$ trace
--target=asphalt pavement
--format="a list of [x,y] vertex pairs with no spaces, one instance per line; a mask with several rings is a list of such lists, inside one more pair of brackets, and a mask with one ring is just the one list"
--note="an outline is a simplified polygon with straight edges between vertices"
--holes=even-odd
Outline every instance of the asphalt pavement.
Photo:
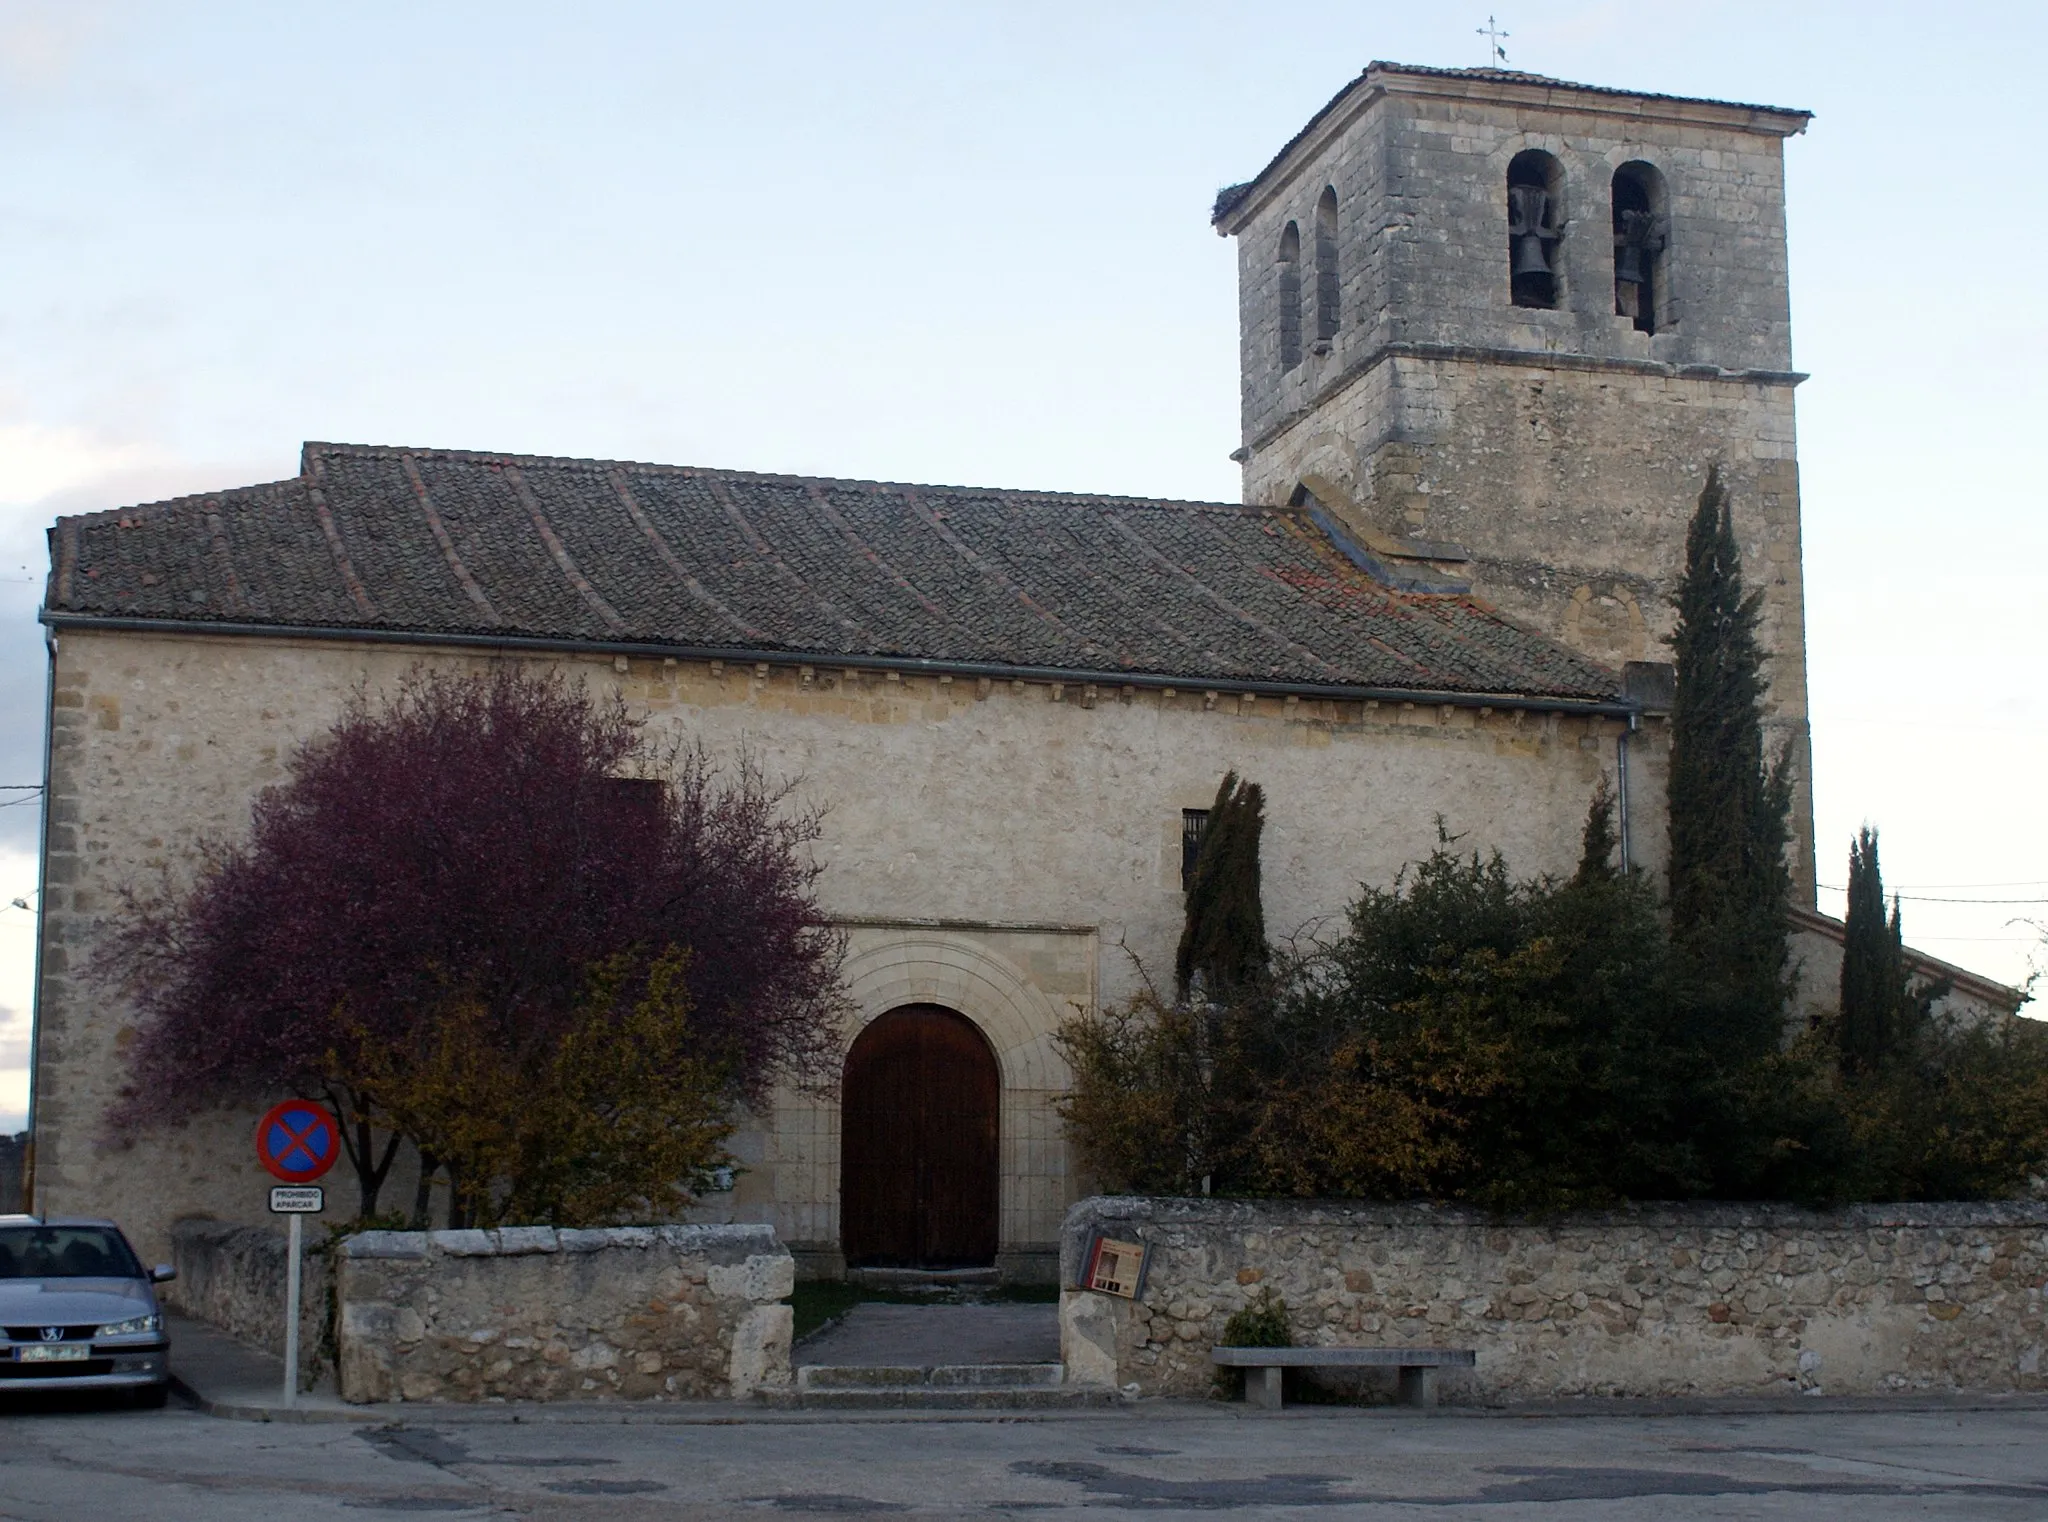
[[1212,1403],[1142,1403],[1122,1410],[1030,1416],[818,1416],[649,1423],[628,1412],[438,1411],[425,1407],[399,1421],[283,1423],[219,1419],[190,1408],[123,1412],[74,1402],[15,1405],[0,1417],[0,1518],[39,1522],[242,1522],[416,1516],[595,1519],[819,1517],[1006,1518],[1032,1513],[1094,1519],[1123,1517],[1559,1519],[2031,1519],[2048,1516],[2048,1412],[2036,1408],[1874,1411],[1804,1407],[1756,1416],[1453,1416],[1317,1407],[1266,1416]]

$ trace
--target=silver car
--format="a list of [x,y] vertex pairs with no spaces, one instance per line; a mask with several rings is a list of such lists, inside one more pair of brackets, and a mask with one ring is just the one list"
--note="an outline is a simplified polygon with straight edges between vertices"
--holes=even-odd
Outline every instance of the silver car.
[[105,1220],[0,1215],[0,1394],[22,1391],[127,1390],[137,1405],[162,1406],[168,1389],[168,1344],[154,1286],[175,1276],[169,1264],[145,1271],[119,1227]]

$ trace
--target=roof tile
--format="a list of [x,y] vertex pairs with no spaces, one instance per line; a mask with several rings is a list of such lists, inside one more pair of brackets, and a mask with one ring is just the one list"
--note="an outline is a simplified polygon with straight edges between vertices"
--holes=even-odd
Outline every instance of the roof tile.
[[775,476],[618,462],[309,443],[301,478],[58,521],[46,610],[53,619],[135,618],[197,626],[365,630],[398,637],[491,636],[753,652],[857,663],[863,656],[1181,680],[1610,701],[1621,692],[1618,674],[1510,621],[1467,593],[1399,591],[1375,579],[1301,509]]

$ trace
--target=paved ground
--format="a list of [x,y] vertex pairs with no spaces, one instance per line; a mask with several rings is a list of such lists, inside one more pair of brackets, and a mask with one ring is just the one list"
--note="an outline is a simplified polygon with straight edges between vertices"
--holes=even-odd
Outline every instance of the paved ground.
[[1058,1363],[1060,1355],[1057,1307],[1045,1304],[922,1305],[867,1303],[854,1305],[842,1318],[795,1346],[792,1362],[801,1365],[871,1366],[928,1366],[972,1364]]
[[637,1423],[614,1414],[512,1421],[509,1412],[414,1416],[401,1425],[277,1424],[224,1420],[189,1411],[10,1410],[0,1417],[0,1517],[48,1522],[225,1522],[415,1516],[601,1519],[882,1516],[1007,1518],[1027,1513],[1263,1518],[1598,1519],[2038,1519],[2048,1515],[2048,1411],[1834,1412],[1817,1409],[1748,1417],[1548,1418],[1312,1410],[1263,1417],[1211,1406],[1158,1406],[1030,1420],[759,1418],[716,1426]]

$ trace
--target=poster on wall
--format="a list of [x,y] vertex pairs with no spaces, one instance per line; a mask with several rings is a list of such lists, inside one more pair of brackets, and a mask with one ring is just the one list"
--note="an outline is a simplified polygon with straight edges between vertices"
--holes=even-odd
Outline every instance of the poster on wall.
[[1129,1299],[1136,1299],[1142,1291],[1150,1251],[1146,1244],[1097,1235],[1092,1242],[1082,1279],[1084,1288]]

